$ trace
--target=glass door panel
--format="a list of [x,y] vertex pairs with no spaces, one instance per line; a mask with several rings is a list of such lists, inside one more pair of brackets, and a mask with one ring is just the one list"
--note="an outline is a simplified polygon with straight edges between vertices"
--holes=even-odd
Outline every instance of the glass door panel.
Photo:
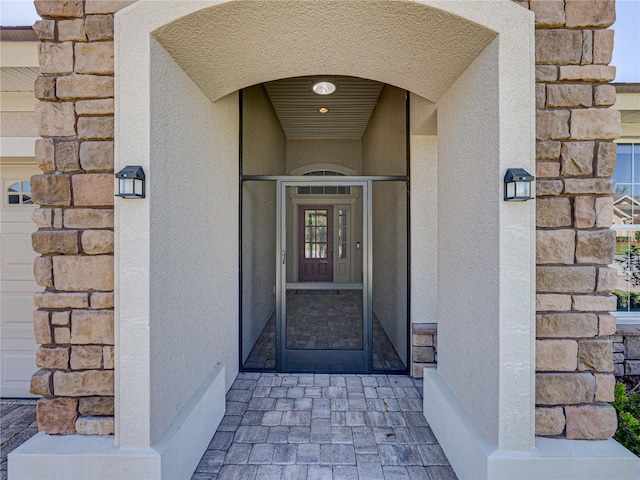
[[242,300],[241,309],[242,317],[241,340],[243,369],[272,371],[277,368],[276,361],[276,298],[275,293],[277,264],[274,257],[276,246],[277,189],[275,181],[244,181],[242,189],[242,242],[241,246],[242,262]]
[[281,332],[282,370],[292,372],[366,372],[368,363],[367,359],[370,355],[367,304],[363,289],[363,246],[366,235],[363,219],[363,186],[319,185],[315,183],[283,186],[281,201],[283,219],[281,230],[282,245],[283,297],[281,301]]
[[372,186],[372,231],[373,235],[372,258],[373,367],[374,372],[406,372],[409,351],[408,346],[408,313],[407,294],[408,290],[407,261],[407,200],[406,183],[399,181],[373,181]]

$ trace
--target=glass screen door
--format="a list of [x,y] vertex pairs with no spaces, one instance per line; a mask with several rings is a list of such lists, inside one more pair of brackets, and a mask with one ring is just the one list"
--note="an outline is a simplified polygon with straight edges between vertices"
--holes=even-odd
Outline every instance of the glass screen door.
[[369,202],[369,183],[364,181],[329,180],[325,178],[321,181],[278,181],[278,227],[277,243],[278,257],[276,305],[276,323],[279,363],[283,372],[339,372],[362,373],[371,371],[371,310],[369,245],[370,223],[367,206]]

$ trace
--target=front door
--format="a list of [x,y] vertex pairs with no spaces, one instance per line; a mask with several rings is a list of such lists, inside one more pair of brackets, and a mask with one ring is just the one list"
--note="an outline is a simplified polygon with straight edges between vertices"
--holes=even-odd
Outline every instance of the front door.
[[298,225],[298,282],[333,282],[333,205],[323,206],[299,206]]

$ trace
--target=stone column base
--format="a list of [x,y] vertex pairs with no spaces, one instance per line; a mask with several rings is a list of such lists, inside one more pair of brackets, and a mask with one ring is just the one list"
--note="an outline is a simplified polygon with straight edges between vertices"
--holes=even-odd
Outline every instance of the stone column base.
[[640,478],[640,459],[612,439],[604,441],[567,440],[536,437],[534,447],[528,451],[512,451],[499,449],[485,438],[444,380],[440,376],[437,370],[424,369],[424,414],[459,479],[485,479],[534,480],[543,478],[547,480],[569,480],[573,479],[594,480],[613,478],[620,480],[632,480]]
[[79,480],[175,479],[191,477],[224,415],[226,393],[224,367],[218,364],[211,372],[175,417],[168,428],[151,447],[143,449],[130,449],[117,446],[112,436],[97,436],[77,435],[55,436],[39,433],[9,454],[8,459],[8,474],[12,480],[52,479]]

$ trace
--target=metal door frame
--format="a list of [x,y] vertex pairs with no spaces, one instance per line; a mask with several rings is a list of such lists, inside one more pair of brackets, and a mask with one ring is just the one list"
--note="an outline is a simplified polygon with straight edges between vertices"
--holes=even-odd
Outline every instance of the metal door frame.
[[[322,181],[316,177],[302,176],[277,179],[276,232],[276,355],[276,367],[278,371],[291,372],[309,370],[294,366],[305,357],[310,359],[313,355],[320,361],[342,365],[354,365],[354,369],[343,368],[344,372],[359,373],[368,373],[372,371],[372,349],[373,345],[372,328],[372,251],[371,247],[372,229],[372,178],[356,177],[322,177]],[[363,283],[309,282],[286,282],[287,257],[293,253],[287,250],[286,239],[287,223],[286,225],[287,187],[310,186],[328,186],[362,187],[362,270]],[[291,289],[324,290],[328,287],[338,290],[362,290],[363,350],[288,350],[286,343],[286,291]],[[341,369],[329,367],[329,371],[336,371]]]

